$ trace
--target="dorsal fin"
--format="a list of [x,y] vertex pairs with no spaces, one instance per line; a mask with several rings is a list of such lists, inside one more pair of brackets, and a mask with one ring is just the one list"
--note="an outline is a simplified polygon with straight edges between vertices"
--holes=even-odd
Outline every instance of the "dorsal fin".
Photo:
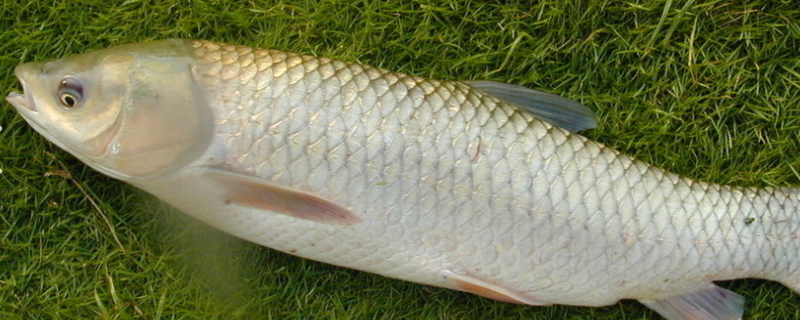
[[549,123],[572,132],[595,128],[597,124],[597,118],[593,111],[579,102],[556,95],[527,88],[522,86],[489,81],[465,81],[464,83],[498,99],[528,112]]

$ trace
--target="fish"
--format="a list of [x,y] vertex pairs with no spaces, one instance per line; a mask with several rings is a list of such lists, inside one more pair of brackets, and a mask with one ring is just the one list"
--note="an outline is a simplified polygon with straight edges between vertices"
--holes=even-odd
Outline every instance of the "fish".
[[578,133],[598,126],[595,112],[577,101],[517,85],[488,81],[440,81],[344,61],[204,40],[169,39],[137,44],[120,45],[46,62],[25,63],[14,69],[23,92],[12,92],[5,98],[34,130],[95,170],[146,191],[188,215],[239,238],[292,255],[403,280],[465,292],[505,302],[534,306],[559,304],[593,307],[612,305],[623,299],[637,300],[668,320],[741,319],[745,298],[713,281],[755,277],[777,281],[797,292],[800,288],[799,190],[794,187],[755,188],[720,185],[686,178],[639,161]]

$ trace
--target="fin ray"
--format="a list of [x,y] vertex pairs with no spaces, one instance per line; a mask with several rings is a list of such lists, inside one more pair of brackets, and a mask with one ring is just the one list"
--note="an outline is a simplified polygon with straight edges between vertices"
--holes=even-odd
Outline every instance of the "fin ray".
[[580,103],[570,99],[556,95],[535,90],[522,86],[490,81],[464,81],[465,84],[491,95],[500,100],[515,106],[530,113],[547,122],[572,132],[590,129],[597,127],[597,117],[591,109]]
[[349,210],[331,201],[313,194],[277,185],[266,180],[237,173],[218,169],[209,169],[205,174],[208,178],[213,180],[223,188],[228,201],[237,205],[276,212],[302,219],[325,223],[346,225],[358,223],[361,219]]
[[471,276],[450,271],[444,271],[442,275],[446,278],[451,280],[463,291],[487,298],[505,302],[528,305],[541,306],[550,305],[550,303],[539,301],[534,298],[529,297],[498,285]]
[[654,310],[668,320],[736,320],[741,319],[744,309],[744,298],[738,294],[712,284],[709,288],[695,292],[659,300],[640,300],[641,303]]

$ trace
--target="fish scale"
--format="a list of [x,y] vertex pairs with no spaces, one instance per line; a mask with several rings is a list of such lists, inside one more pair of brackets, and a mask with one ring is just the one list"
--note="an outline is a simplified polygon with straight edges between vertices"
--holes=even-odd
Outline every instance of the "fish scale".
[[[389,176],[382,172],[383,162],[373,163],[368,154],[382,154],[385,147],[379,138],[388,135],[369,120],[382,110],[375,108],[376,94],[368,85],[384,72],[356,65],[338,68],[338,85],[345,88],[341,105],[319,103],[312,105],[290,100],[289,106],[306,109],[342,109],[343,117],[360,121],[346,122],[348,136],[329,134],[329,139],[349,142],[347,160],[357,171],[345,172],[325,188],[316,188],[311,191],[371,215],[420,213],[420,220],[413,221],[429,233],[438,228],[443,215],[478,215],[482,218],[451,232],[475,233],[476,237],[465,239],[483,244],[484,248],[468,248],[460,258],[457,245],[447,259],[460,267],[504,265],[502,273],[484,276],[524,287],[531,286],[515,280],[527,273],[569,284],[570,290],[565,291],[555,285],[542,296],[547,302],[593,304],[582,301],[593,285],[587,285],[588,275],[581,276],[578,281],[570,281],[573,274],[594,268],[605,274],[616,269],[615,276],[633,287],[652,287],[652,280],[662,275],[649,270],[666,263],[671,273],[681,279],[680,266],[665,259],[679,249],[665,244],[691,243],[686,238],[708,239],[707,248],[682,248],[709,250],[714,259],[697,259],[698,270],[685,270],[686,274],[712,275],[721,279],[738,277],[733,269],[748,269],[754,266],[738,267],[729,261],[734,250],[744,246],[721,232],[731,228],[734,216],[745,217],[764,210],[741,211],[729,208],[738,204],[722,200],[730,198],[731,190],[719,190],[717,186],[685,180],[626,157],[581,137],[550,126],[484,95],[466,93],[474,96],[471,103],[450,100],[455,85],[400,75],[405,91],[421,96],[410,104],[401,97],[396,98],[396,109],[411,108],[416,109],[406,126],[421,129],[420,136],[405,149],[417,149],[402,156],[401,161],[419,161],[419,167],[406,166],[400,175]],[[453,149],[454,135],[460,135],[465,122],[471,121],[447,113],[453,106],[459,109],[480,108],[476,115],[486,111],[477,133],[467,133],[487,143],[471,173],[485,178],[471,180],[475,193],[490,195],[487,206],[475,205],[487,212],[507,211],[517,215],[542,214],[543,219],[537,228],[527,225],[521,233],[508,229],[510,218],[470,211],[472,193],[451,194],[452,185],[438,188],[447,179],[452,179],[454,156],[463,159],[473,155]],[[260,74],[265,77],[288,76],[285,93],[290,96],[318,88],[301,84],[308,78],[323,88],[327,80],[314,72],[329,61],[306,58],[277,60],[284,62],[274,66],[277,71]],[[581,228],[617,231],[610,233],[609,242],[620,241],[617,256],[583,258],[584,252],[602,252],[589,236],[576,237],[574,230]],[[694,231],[680,237],[678,232],[666,232],[671,226],[662,207],[670,203],[683,203],[686,219],[698,221],[687,227]],[[274,161],[270,167],[254,174],[306,189],[308,176],[299,175],[293,180],[281,180],[280,172],[295,171],[294,161]],[[544,251],[540,259],[525,259],[513,253],[513,247],[503,246],[504,234],[519,235],[513,242],[517,246],[527,245]],[[403,197],[394,197],[375,184],[385,180],[405,181],[413,186]],[[230,64],[211,60],[199,50],[200,71],[205,63],[223,63],[223,69],[244,68],[259,61],[229,59]],[[251,49],[196,41],[195,47],[232,52]],[[618,219],[588,224],[582,215],[589,216],[588,212]],[[251,80],[243,79],[219,87],[222,94]],[[615,172],[614,176],[592,170],[601,161]],[[585,203],[586,193],[595,194],[609,209],[603,211],[597,201]],[[600,304],[621,298],[637,296],[620,291],[618,296],[606,295]],[[671,233],[679,237],[664,240],[662,244],[649,244],[649,240]],[[336,193],[337,185],[348,185],[358,192]],[[306,157],[303,143],[296,143],[294,155]],[[606,190],[596,190],[596,180],[608,179]],[[270,110],[282,109],[276,103],[265,100],[256,105],[270,105]],[[535,186],[548,186],[547,192],[531,195]],[[360,269],[365,266],[350,265],[343,261],[325,261]],[[241,123],[235,130],[260,130]],[[389,209],[399,203],[406,203],[402,212]],[[542,237],[534,229],[552,229]],[[360,198],[378,199],[382,202],[359,201]],[[237,107],[242,101],[230,101],[231,108]],[[233,154],[250,152],[246,150],[231,150]],[[304,122],[309,119],[295,117],[293,121]],[[541,153],[544,159],[537,159],[535,153]],[[532,183],[541,176],[545,181]],[[579,177],[590,178],[584,184]],[[537,203],[528,200],[538,198],[542,200]],[[451,207],[459,208],[461,212],[454,212]],[[476,161],[461,161],[470,165]],[[658,298],[652,294],[643,298]],[[559,296],[569,296],[565,302]],[[757,260],[748,264],[764,263]]]
[[[635,298],[668,319],[738,319],[743,312],[743,298],[715,285],[711,281],[755,277],[777,280],[797,291],[799,271],[798,190],[794,188],[740,188],[695,181],[658,169],[573,132],[594,126],[590,115],[573,101],[524,88],[490,82],[437,81],[341,61],[208,41],[169,40],[147,44],[116,47],[42,65],[22,65],[16,70],[26,94],[13,93],[7,98],[36,130],[99,171],[139,187],[206,223],[249,241],[303,257],[401,279],[468,292],[503,301],[534,305],[561,304],[601,306]],[[93,107],[91,73],[110,75],[132,73],[133,85],[113,77],[98,92],[119,88],[126,104],[103,132],[91,131],[82,139],[57,130],[69,119],[68,109],[56,105],[59,99],[47,96],[49,86],[79,81],[86,89],[85,109]],[[116,149],[105,157],[95,141],[107,141]],[[149,138],[160,140],[156,147],[137,149]],[[100,69],[73,67],[92,60]],[[150,122],[170,124],[139,129]],[[137,107],[154,114],[136,114]],[[137,132],[143,136],[127,137],[127,132]]]

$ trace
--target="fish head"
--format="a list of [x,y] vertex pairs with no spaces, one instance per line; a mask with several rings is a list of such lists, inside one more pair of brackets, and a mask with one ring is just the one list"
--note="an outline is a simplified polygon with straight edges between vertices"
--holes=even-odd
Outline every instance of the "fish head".
[[95,169],[114,178],[129,181],[174,172],[195,159],[209,146],[213,129],[211,111],[193,74],[194,60],[190,52],[189,44],[181,40],[165,40],[150,43],[118,46],[47,62],[25,63],[14,69],[24,93],[11,92],[6,99],[34,129],[49,140]]

